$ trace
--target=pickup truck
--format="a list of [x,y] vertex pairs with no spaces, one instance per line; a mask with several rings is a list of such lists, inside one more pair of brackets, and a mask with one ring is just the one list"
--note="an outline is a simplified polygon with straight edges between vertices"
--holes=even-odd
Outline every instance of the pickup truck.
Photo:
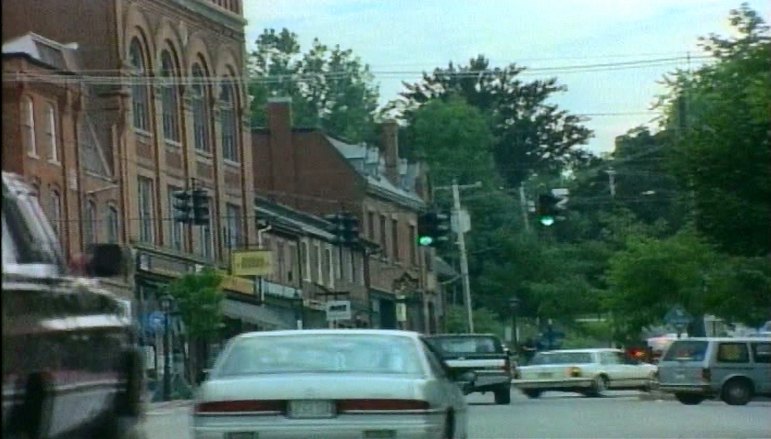
[[457,376],[469,371],[474,373],[476,377],[469,387],[467,393],[478,393],[493,392],[496,404],[509,404],[511,396],[512,367],[509,354],[498,337],[492,334],[441,334],[428,336],[426,340],[440,356],[452,373]]

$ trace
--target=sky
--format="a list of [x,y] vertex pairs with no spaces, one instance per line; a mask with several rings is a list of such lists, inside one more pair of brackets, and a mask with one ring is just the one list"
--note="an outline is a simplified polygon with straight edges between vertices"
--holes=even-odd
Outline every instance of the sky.
[[[655,126],[656,112],[651,108],[657,96],[666,91],[660,82],[667,72],[698,67],[704,54],[698,47],[698,37],[714,33],[724,36],[732,35],[728,20],[729,10],[739,7],[740,1],[713,0],[330,0],[244,0],[244,14],[248,22],[246,30],[247,52],[252,50],[257,37],[265,28],[288,29],[298,35],[302,53],[306,51],[315,37],[327,45],[350,49],[374,71],[382,104],[397,97],[404,81],[411,83],[420,79],[422,73],[452,63],[466,65],[471,58],[483,53],[495,68],[513,63],[531,69],[523,78],[540,79],[555,77],[568,90],[553,97],[553,102],[573,114],[588,115],[585,125],[596,133],[586,146],[595,153],[612,152],[615,137],[639,125]],[[747,3],[768,22],[771,15],[771,0],[754,0]],[[583,66],[638,62],[642,65],[587,68]],[[572,71],[547,69],[565,66],[582,66]]]

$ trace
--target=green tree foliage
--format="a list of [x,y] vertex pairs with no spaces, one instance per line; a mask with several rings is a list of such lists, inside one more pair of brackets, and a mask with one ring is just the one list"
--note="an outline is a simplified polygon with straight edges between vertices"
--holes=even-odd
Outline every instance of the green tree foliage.
[[167,291],[175,300],[182,319],[186,327],[188,336],[192,339],[205,340],[211,339],[219,331],[222,320],[221,303],[224,299],[224,294],[221,287],[222,276],[210,269],[206,269],[199,273],[187,274],[167,285]]
[[[473,310],[475,333],[491,333],[503,338],[504,332],[504,326],[497,315],[486,308],[481,307]],[[446,329],[447,333],[466,333],[468,325],[465,308],[461,306],[450,305],[447,309]]]
[[714,34],[702,40],[702,45],[717,61],[691,72],[679,71],[667,79],[671,92],[662,100],[667,116],[666,127],[672,134],[671,167],[681,183],[693,193],[693,208],[697,230],[719,245],[721,249],[736,255],[755,256],[771,253],[771,234],[768,229],[771,211],[771,106],[771,38],[762,18],[745,4],[740,9],[731,11],[730,21],[739,37],[727,40]]
[[338,45],[331,48],[315,39],[307,52],[302,53],[296,34],[284,28],[280,33],[273,29],[267,29],[256,39],[256,49],[249,55],[250,81],[249,92],[252,97],[251,110],[253,126],[266,126],[266,116],[265,106],[269,97],[292,97],[293,120],[297,126],[316,127],[353,142],[374,141],[376,137],[374,118],[379,93],[368,65],[364,64],[350,49],[344,50]]
[[644,327],[655,324],[660,324],[663,317],[672,306],[681,305],[693,315],[701,315],[708,311],[706,304],[709,286],[707,280],[719,261],[719,257],[711,245],[693,231],[687,229],[669,238],[661,239],[639,237],[630,239],[627,248],[616,253],[611,260],[608,275],[610,290],[607,297],[607,306],[614,315],[617,328],[620,334],[634,339]]
[[592,133],[582,125],[579,117],[560,109],[548,101],[554,94],[565,91],[565,87],[557,84],[557,79],[539,80],[525,82],[519,76],[525,69],[514,64],[501,68],[491,68],[488,60],[481,55],[470,60],[468,65],[456,67],[451,62],[447,68],[436,68],[432,74],[424,74],[420,83],[404,84],[406,90],[400,94],[401,98],[391,102],[385,110],[410,124],[417,109],[435,99],[453,95],[462,96],[470,105],[479,109],[487,116],[495,139],[492,150],[498,172],[509,187],[515,187],[532,172],[557,174],[568,165],[585,160],[588,154],[577,147],[586,143]]

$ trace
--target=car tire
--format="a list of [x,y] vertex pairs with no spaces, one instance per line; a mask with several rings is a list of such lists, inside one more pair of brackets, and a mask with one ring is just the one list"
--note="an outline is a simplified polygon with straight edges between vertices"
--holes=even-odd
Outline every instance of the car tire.
[[724,385],[721,393],[721,397],[724,402],[730,405],[745,405],[753,398],[753,389],[751,383],[745,379],[738,378],[730,380]]
[[607,377],[603,375],[599,375],[594,378],[590,391],[588,392],[588,396],[595,397],[602,397],[608,389],[609,381]]
[[442,438],[445,439],[454,439],[455,433],[455,423],[454,416],[452,412],[448,412],[445,422],[444,433],[443,431]]
[[697,405],[704,401],[705,396],[697,394],[683,393],[675,393],[674,395],[677,400],[681,403],[687,405]]
[[[35,439],[47,437],[49,420],[53,402],[53,397],[50,384],[43,373],[33,373],[28,376],[25,385],[25,394],[23,402],[17,415],[13,416],[11,422],[13,426],[10,430],[24,438]],[[16,437],[13,433],[10,437]]]
[[528,398],[535,399],[540,397],[542,392],[540,390],[534,389],[524,389],[523,392]]
[[494,398],[496,404],[503,405],[510,404],[511,398],[511,391],[509,387],[497,389],[494,392]]

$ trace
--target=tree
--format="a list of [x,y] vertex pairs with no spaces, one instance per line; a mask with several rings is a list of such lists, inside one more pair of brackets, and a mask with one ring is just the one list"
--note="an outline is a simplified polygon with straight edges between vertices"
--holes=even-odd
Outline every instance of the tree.
[[224,299],[224,294],[221,287],[222,276],[208,268],[198,273],[186,274],[167,285],[166,292],[174,298],[182,320],[184,324],[192,352],[190,356],[193,360],[188,364],[190,377],[195,377],[199,368],[198,348],[203,348],[204,362],[208,343],[219,331],[222,324],[222,317],[221,304]]
[[490,68],[489,61],[482,55],[469,61],[469,65],[456,68],[451,62],[446,69],[436,68],[432,74],[424,73],[422,81],[414,84],[404,83],[406,90],[400,94],[400,99],[393,101],[384,110],[410,124],[414,119],[414,113],[422,106],[433,100],[451,95],[460,96],[487,116],[495,139],[492,150],[498,172],[509,187],[515,187],[532,172],[557,174],[569,165],[586,160],[587,152],[575,148],[585,143],[591,135],[590,131],[581,125],[579,117],[568,113],[548,101],[553,94],[564,91],[565,87],[557,84],[556,78],[524,82],[518,77],[525,69],[514,64],[501,68]]
[[771,119],[768,112],[771,107],[771,41],[768,30],[760,16],[745,4],[740,9],[731,11],[731,23],[740,36],[734,39],[725,39],[715,35],[702,39],[702,47],[713,55],[716,61],[692,72],[678,71],[666,79],[671,92],[663,98],[662,105],[666,114],[665,127],[671,134],[671,167],[681,184],[692,193],[692,211],[697,230],[714,242],[723,250],[735,255],[758,256],[771,254],[771,235],[769,228],[771,209]]
[[301,53],[296,34],[285,29],[278,33],[273,29],[266,29],[256,40],[256,49],[251,53],[249,61],[251,79],[249,92],[252,97],[251,110],[253,126],[266,126],[266,115],[265,106],[269,97],[292,97],[294,122],[299,126],[316,127],[353,142],[367,141],[373,142],[376,137],[374,118],[379,93],[368,65],[364,64],[351,50],[342,50],[338,44],[331,49],[315,38],[307,53]]

